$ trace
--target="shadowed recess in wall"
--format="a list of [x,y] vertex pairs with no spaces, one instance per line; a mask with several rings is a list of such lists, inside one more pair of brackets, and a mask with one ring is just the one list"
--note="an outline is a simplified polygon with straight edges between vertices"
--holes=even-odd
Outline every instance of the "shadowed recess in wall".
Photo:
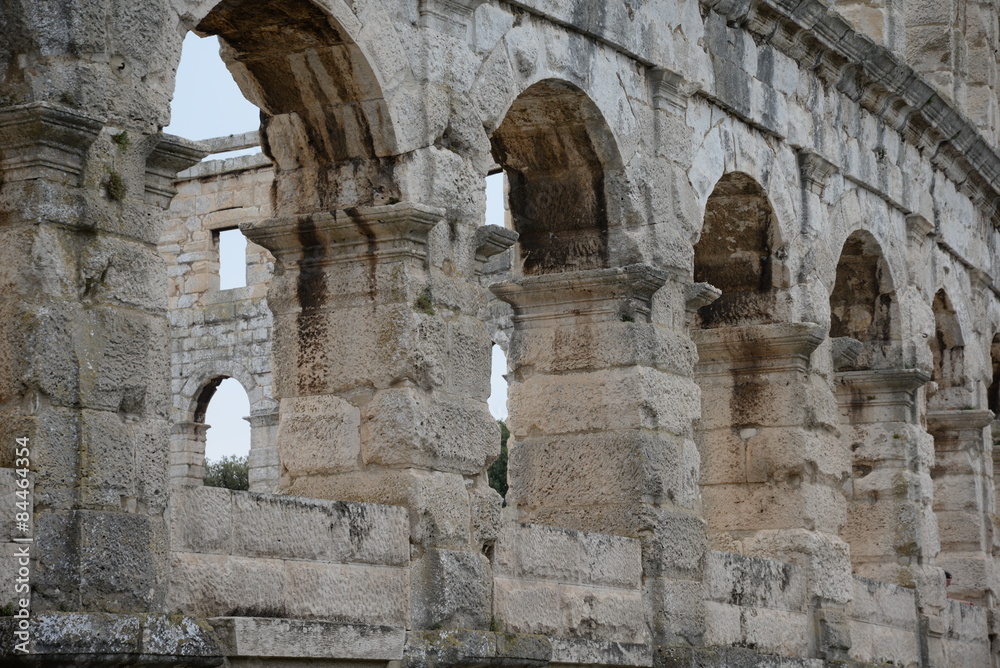
[[775,302],[773,291],[772,252],[775,242],[772,208],[759,184],[746,174],[730,173],[721,178],[706,204],[704,225],[699,242],[695,246],[695,281],[708,283],[722,290],[721,298],[698,310],[703,327],[732,326],[773,322]]
[[562,82],[544,81],[530,87],[515,101],[501,125],[491,138],[494,158],[505,170],[509,186],[508,201],[514,228],[520,235],[519,245],[524,274],[534,274],[602,268],[608,266],[608,220],[605,187],[605,166],[608,162],[609,131],[595,106],[582,91]]

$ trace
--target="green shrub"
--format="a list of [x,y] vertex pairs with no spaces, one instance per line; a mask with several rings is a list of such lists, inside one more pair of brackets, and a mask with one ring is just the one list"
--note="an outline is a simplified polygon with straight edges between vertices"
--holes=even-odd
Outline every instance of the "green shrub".
[[108,180],[105,186],[108,198],[113,201],[121,201],[126,197],[127,189],[123,179],[116,171],[109,172]]
[[248,456],[223,456],[219,461],[206,461],[206,471],[204,481],[205,486],[221,487],[233,490],[249,490]]
[[490,466],[488,470],[489,485],[503,497],[505,497],[508,489],[507,476],[507,467],[508,455],[507,444],[510,433],[504,421],[502,420],[496,420],[500,429],[501,445],[501,451],[498,457]]

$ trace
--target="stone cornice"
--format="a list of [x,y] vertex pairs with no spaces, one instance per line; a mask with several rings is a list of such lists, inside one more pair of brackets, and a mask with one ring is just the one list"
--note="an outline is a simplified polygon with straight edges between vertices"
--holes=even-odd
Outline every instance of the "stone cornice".
[[490,289],[496,296],[514,307],[514,322],[532,326],[555,324],[548,321],[568,319],[574,321],[648,321],[653,294],[669,280],[668,274],[647,265],[637,264],[618,268],[565,272],[525,277],[491,285]]
[[375,255],[385,259],[396,256],[425,257],[428,232],[446,215],[443,210],[406,202],[400,204],[322,212],[256,221],[241,225],[241,229],[248,238],[272,252],[280,260],[317,264],[354,260]]
[[509,249],[515,244],[519,236],[516,231],[493,225],[484,225],[476,229],[476,262],[484,263],[492,257]]
[[993,412],[989,410],[950,410],[928,411],[926,417],[929,431],[958,430],[980,430],[991,424],[994,418]]
[[696,330],[691,331],[691,337],[698,349],[698,361],[696,372],[699,376],[720,375],[735,373],[759,373],[793,371],[801,371],[808,368],[811,354],[825,338],[827,328],[814,323],[798,322],[794,323],[776,323]]
[[152,148],[147,157],[144,189],[147,203],[154,204],[166,208],[177,191],[174,185],[178,173],[198,163],[209,154],[208,148],[200,143],[172,135],[160,133],[154,137]]
[[81,114],[71,109],[40,102],[0,110],[0,169],[6,182],[35,179],[46,179],[76,183],[83,172],[87,152],[99,134],[104,124],[102,120]]
[[919,148],[926,150],[933,164],[958,185],[996,226],[1000,228],[1000,157],[973,125],[910,67],[884,48],[852,29],[845,19],[830,10],[822,0],[701,0],[701,4],[769,41],[774,47],[801,62],[812,62],[814,71],[838,90],[884,120]]

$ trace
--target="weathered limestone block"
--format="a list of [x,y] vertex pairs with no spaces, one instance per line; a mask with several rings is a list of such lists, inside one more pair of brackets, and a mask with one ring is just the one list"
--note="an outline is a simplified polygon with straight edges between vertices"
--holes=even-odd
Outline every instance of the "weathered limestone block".
[[817,596],[836,603],[845,603],[851,600],[852,585],[848,545],[827,535],[800,528],[770,531],[759,531],[741,541],[744,555],[759,557],[775,558],[801,567],[807,580],[807,591],[810,596]]
[[494,550],[494,616],[510,631],[614,642],[639,643],[646,641],[641,582],[641,544],[633,539],[534,525],[507,525]]
[[[648,520],[642,510],[648,503],[674,503],[682,507],[693,507],[698,499],[696,494],[698,453],[693,441],[662,433],[637,429],[633,432],[625,431],[571,433],[567,435],[522,437],[510,447],[508,476],[512,483],[508,493],[508,501],[539,522],[542,515],[551,519],[545,523],[591,531],[619,531],[631,536],[641,532]],[[564,520],[555,523],[550,520],[557,516]],[[576,520],[569,520],[575,514],[581,514]]]
[[638,541],[624,537],[589,533],[531,524],[506,524],[494,548],[493,561],[495,575],[517,579],[544,580],[602,586],[636,589],[641,585],[641,547]]
[[210,619],[209,624],[223,651],[229,656],[265,657],[271,659],[321,659],[376,660],[389,661],[402,659],[406,633],[403,629],[380,625],[355,625],[312,620],[270,619],[264,618],[224,617]]
[[404,648],[402,665],[408,668],[429,668],[449,666],[486,665],[520,666],[524,668],[540,668],[548,663],[553,656],[553,647],[549,640],[543,636],[530,634],[499,633],[465,629],[451,630],[408,631]]
[[409,619],[410,593],[409,575],[405,568],[257,558],[187,553],[173,553],[169,604],[170,609],[181,609],[202,617],[233,616],[271,616],[322,619],[353,623],[404,627]]
[[731,605],[794,611],[805,611],[807,606],[807,596],[805,574],[800,566],[770,560],[714,551],[709,551],[707,555],[706,576],[706,595],[710,600]]
[[347,401],[334,395],[316,395],[301,397],[289,397],[281,402],[277,435],[280,451],[282,443],[281,464],[289,476],[298,477],[303,475],[332,473],[356,470],[361,448],[360,433],[361,414],[359,409]]
[[172,490],[170,511],[171,551],[283,559],[303,559],[324,562],[403,566],[409,561],[407,512],[399,507],[300,498],[205,487],[179,487]]
[[706,645],[743,645],[752,644],[763,651],[788,656],[799,656],[810,652],[811,638],[806,579],[801,568],[789,564],[719,552],[709,551],[706,572]]
[[297,478],[288,489],[287,493],[316,498],[337,498],[370,503],[405,506],[409,511],[411,540],[420,544],[444,546],[450,549],[457,549],[469,543],[471,515],[469,492],[463,475],[433,472],[408,468],[403,470],[379,469],[371,471]]
[[[49,665],[71,665],[82,661],[95,664],[121,662],[124,657],[145,657],[145,661],[153,665],[217,666],[224,660],[224,649],[220,647],[212,628],[205,621],[189,616],[169,615],[152,613],[128,614],[33,612],[27,654],[13,653],[4,658],[12,665],[30,665],[36,661]],[[11,616],[0,619],[0,636],[12,638],[18,621]]]
[[[483,402],[443,393],[428,394],[412,388],[391,388],[377,392],[365,406],[364,416],[362,458],[365,464],[388,466],[410,464],[433,470],[473,475],[483,470],[499,453],[496,422],[490,415]],[[455,425],[463,425],[462,429],[456,429]]]
[[414,560],[410,568],[412,596],[412,621],[418,628],[439,627],[446,626],[450,628],[469,629],[490,627],[492,615],[492,580],[488,561],[483,555],[472,552],[429,549],[420,557]]
[[508,398],[511,408],[509,427],[516,433],[561,434],[601,430],[612,431],[642,428],[683,436],[689,432],[691,420],[697,415],[698,397],[696,389],[688,379],[664,373],[656,368],[635,366],[560,374],[525,373],[523,381],[512,383]]

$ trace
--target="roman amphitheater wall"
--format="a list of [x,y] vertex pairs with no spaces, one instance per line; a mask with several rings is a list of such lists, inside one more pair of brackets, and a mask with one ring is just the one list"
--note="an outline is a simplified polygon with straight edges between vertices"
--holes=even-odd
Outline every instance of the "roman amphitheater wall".
[[[909,39],[934,21],[881,24],[850,2],[835,3],[889,51],[881,49],[819,0],[659,0],[619,3],[475,0],[175,0],[171,3],[66,3],[47,14],[28,1],[0,9],[0,174],[4,348],[0,357],[0,490],[12,500],[19,484],[13,439],[29,436],[33,460],[32,655],[0,647],[11,663],[164,665],[621,666],[823,665],[986,666],[997,662],[995,521],[992,434],[1000,305],[1000,157],[995,146],[993,69],[971,72],[965,43],[994,44],[994,34],[947,32],[949,59],[930,64]],[[198,163],[225,141],[202,145],[163,135],[182,36],[189,30],[220,36],[233,79],[262,112],[261,156]],[[237,379],[250,396],[252,492],[203,487],[203,409],[221,378]],[[486,405],[492,343],[507,345],[511,439],[507,504],[486,482],[500,439]],[[219,290],[217,233],[237,226],[249,238],[247,287]],[[506,173],[509,229],[484,226],[484,178],[499,167]],[[19,528],[4,518],[2,555],[16,554]],[[0,618],[0,637],[15,637],[17,618]],[[990,7],[962,5],[963,20]],[[7,555],[0,576],[16,578]]]

